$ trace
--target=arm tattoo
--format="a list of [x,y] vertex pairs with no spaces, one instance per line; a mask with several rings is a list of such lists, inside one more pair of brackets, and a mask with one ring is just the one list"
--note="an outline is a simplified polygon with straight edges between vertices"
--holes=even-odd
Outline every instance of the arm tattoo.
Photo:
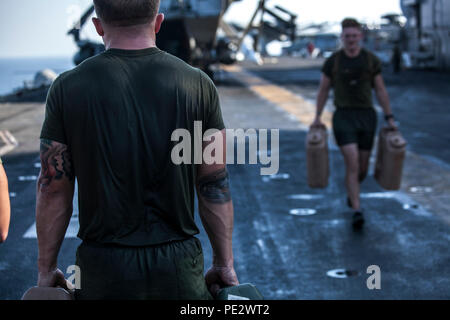
[[198,182],[199,192],[206,201],[213,203],[219,204],[223,204],[231,201],[231,195],[229,189],[229,177],[226,168],[207,175],[200,178]]
[[41,163],[41,175],[40,179],[39,184],[45,187],[49,187],[53,180],[61,180],[65,175],[71,182],[74,178],[74,173],[70,154],[67,149],[66,145],[60,143],[45,139],[41,139],[40,151]]

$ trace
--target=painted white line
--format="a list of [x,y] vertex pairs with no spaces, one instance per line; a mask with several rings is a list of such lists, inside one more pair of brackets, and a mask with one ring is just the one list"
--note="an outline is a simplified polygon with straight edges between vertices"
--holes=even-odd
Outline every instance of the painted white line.
[[286,180],[290,178],[290,175],[286,173],[281,173],[283,174],[278,174],[266,176],[263,176],[262,179],[263,182],[268,182],[272,180]]
[[361,199],[362,198],[371,199],[391,199],[396,198],[396,193],[392,192],[377,192],[373,193],[364,193],[360,194]]
[[6,130],[7,131],[0,131],[0,141],[4,145],[0,147],[0,156],[2,156],[11,151],[18,146],[18,142],[10,132]]
[[318,212],[314,209],[308,208],[294,208],[296,209],[291,209],[289,212],[289,214],[299,216],[308,216],[316,214]]
[[[360,194],[361,199],[362,198],[371,199],[391,199],[396,198],[397,194],[393,192],[376,192],[374,193],[364,193]],[[327,195],[321,194],[293,194],[295,195],[290,195],[287,197],[288,199],[299,200],[313,200],[322,199]]]
[[19,176],[19,181],[36,181],[38,177],[34,175],[30,176]]
[[313,200],[320,199],[324,198],[324,195],[318,194],[320,195],[314,194],[295,194],[287,197],[288,199],[301,200]]
[[263,256],[264,260],[269,261],[269,257],[266,246],[265,245],[262,239],[257,239],[257,241],[256,242],[259,248],[260,249]]

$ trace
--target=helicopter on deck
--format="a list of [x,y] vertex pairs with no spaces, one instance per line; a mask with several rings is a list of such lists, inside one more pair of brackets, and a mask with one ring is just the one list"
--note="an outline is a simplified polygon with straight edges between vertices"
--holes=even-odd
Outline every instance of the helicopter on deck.
[[[239,0],[167,0],[160,3],[160,10],[165,16],[165,20],[157,38],[157,46],[161,49],[180,58],[190,64],[200,68],[210,74],[210,66],[216,63],[233,64],[236,60],[237,46],[225,37],[217,37],[217,30],[224,14],[232,3]],[[73,36],[79,50],[74,57],[74,63],[77,65],[89,58],[106,50],[103,44],[86,39],[81,39],[80,34],[83,27],[94,12],[93,4],[87,10],[73,28],[67,34]]]

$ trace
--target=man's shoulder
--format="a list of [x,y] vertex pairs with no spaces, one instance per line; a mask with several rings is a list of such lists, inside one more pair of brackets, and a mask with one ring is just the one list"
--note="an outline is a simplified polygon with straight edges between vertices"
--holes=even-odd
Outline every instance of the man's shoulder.
[[74,73],[73,69],[66,71],[58,75],[52,83],[51,90],[53,91],[57,89],[58,89],[64,85],[64,83],[72,81],[70,79],[73,73]]
[[158,62],[162,67],[170,70],[172,74],[176,74],[179,75],[175,78],[185,83],[186,80],[190,80],[192,84],[193,83],[197,83],[201,85],[214,86],[214,83],[206,73],[200,69],[192,66],[181,59],[167,52],[163,52],[163,54],[160,58]]
[[327,65],[332,65],[338,56],[340,56],[342,52],[342,49],[339,49],[337,50],[330,55],[332,56],[330,56],[326,59],[324,64]]
[[184,75],[188,77],[202,78],[204,76],[208,77],[198,68],[192,66],[183,60],[167,52],[162,51],[162,55],[159,56],[159,60],[158,62],[166,68],[172,69],[179,74]]
[[336,59],[336,57],[340,56],[342,54],[343,50],[344,49],[339,49],[334,52],[332,54],[328,59],[334,59],[332,60]]
[[58,75],[54,82],[54,85],[63,85],[72,81],[81,74],[93,66],[98,59],[99,56],[96,56],[89,58],[84,61],[80,64],[76,66],[71,69],[64,72]]
[[[108,53],[103,53],[87,59],[77,66],[59,75],[55,81],[55,86],[61,85],[65,87],[75,83],[90,83],[90,81],[81,81],[85,79],[90,79],[94,76],[107,70],[112,70],[110,64],[113,63],[108,57]],[[171,78],[184,83],[191,82],[203,83],[211,81],[207,75],[199,69],[192,66],[179,58],[164,51],[161,51],[157,58],[158,59],[152,62],[157,64],[160,74],[171,75],[175,74],[178,76]]]
[[322,70],[326,75],[331,76],[332,69],[334,65],[336,59],[341,53],[341,48],[333,53],[326,59],[323,65]]

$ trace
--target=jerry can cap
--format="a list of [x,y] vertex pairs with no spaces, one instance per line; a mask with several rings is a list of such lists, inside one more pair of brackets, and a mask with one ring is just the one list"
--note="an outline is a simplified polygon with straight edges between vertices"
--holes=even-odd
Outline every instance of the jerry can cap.
[[406,141],[400,134],[396,134],[392,136],[391,136],[389,140],[389,144],[390,143],[392,147],[398,148],[402,148],[406,146]]

